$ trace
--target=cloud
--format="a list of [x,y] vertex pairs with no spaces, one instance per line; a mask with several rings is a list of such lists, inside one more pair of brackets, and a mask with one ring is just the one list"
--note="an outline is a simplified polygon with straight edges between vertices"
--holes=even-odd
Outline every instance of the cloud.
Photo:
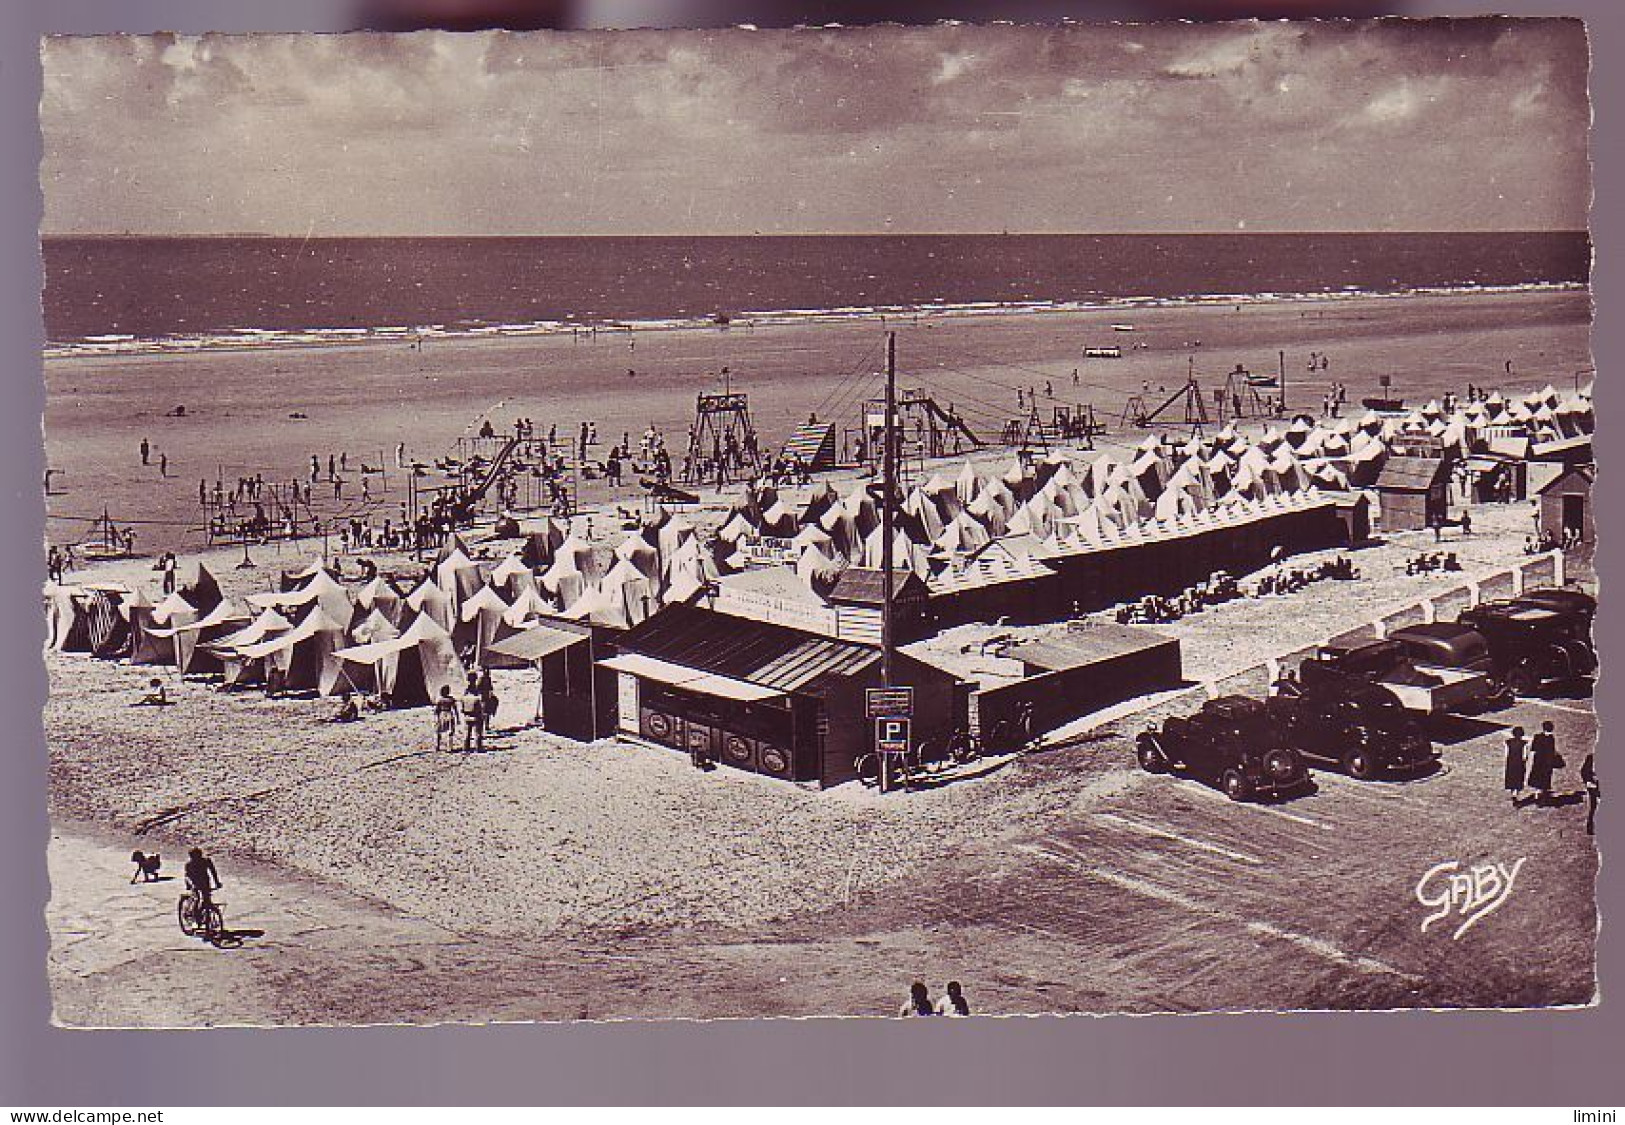
[[852,31],[442,35],[126,37],[46,40],[42,110],[47,230],[244,230],[401,233],[883,229],[1204,229],[1378,226],[1575,226],[1585,221],[1586,45],[1577,21],[1492,20],[1037,28],[881,28]]

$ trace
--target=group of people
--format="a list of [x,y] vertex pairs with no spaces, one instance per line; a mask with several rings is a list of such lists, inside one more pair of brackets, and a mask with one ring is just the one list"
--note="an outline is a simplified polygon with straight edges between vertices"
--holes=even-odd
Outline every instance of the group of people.
[[1407,559],[1405,566],[1405,573],[1410,576],[1440,572],[1460,572],[1463,568],[1455,552],[1425,552]]
[[[1340,411],[1347,401],[1347,393],[1346,386],[1339,382],[1333,382],[1322,398],[1322,417],[1336,418],[1340,416]],[[1325,357],[1319,357],[1324,361]]]
[[48,547],[47,558],[47,570],[50,581],[57,584],[63,584],[67,573],[77,562],[71,545],[58,546],[53,544]]
[[1292,594],[1320,581],[1351,581],[1359,578],[1360,573],[1348,556],[1339,555],[1331,559],[1321,561],[1306,567],[1278,567],[1261,575],[1252,596],[1259,597]]
[[1523,552],[1529,555],[1541,554],[1560,549],[1567,551],[1576,549],[1584,539],[1580,528],[1570,527],[1563,530],[1561,536],[1555,535],[1548,530],[1542,530],[1536,535],[1526,536]]
[[1114,617],[1119,624],[1164,624],[1201,611],[1208,606],[1230,601],[1242,595],[1236,578],[1223,570],[1214,572],[1211,578],[1186,589],[1175,596],[1148,595],[1135,602],[1119,607]]
[[[154,451],[149,439],[144,437],[139,444],[138,449],[142,466],[149,466],[153,463],[152,456]],[[168,458],[166,453],[159,451],[157,458],[157,464],[159,468],[161,477],[168,477]]]
[[483,751],[486,733],[495,717],[499,702],[488,668],[469,672],[463,695],[454,698],[450,685],[442,685],[433,707],[436,750],[455,748],[459,723],[463,730],[463,750],[471,752]]
[[910,995],[899,1011],[899,1017],[906,1018],[933,1016],[966,1017],[972,1014],[959,981],[949,981],[941,998],[933,1001],[926,983],[915,981],[910,988]]
[[[1515,809],[1529,805],[1550,806],[1556,803],[1554,792],[1558,772],[1567,765],[1557,746],[1553,722],[1545,721],[1533,739],[1528,739],[1522,726],[1514,727],[1506,742],[1504,786]],[[1594,753],[1588,753],[1578,771],[1588,805],[1586,833],[1594,836],[1596,810],[1600,800],[1600,786],[1596,771]],[[1525,790],[1535,790],[1533,800],[1525,800]]]

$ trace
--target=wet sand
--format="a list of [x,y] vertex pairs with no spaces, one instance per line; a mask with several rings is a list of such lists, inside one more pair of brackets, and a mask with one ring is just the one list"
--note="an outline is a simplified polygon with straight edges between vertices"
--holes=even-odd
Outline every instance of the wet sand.
[[[661,428],[679,457],[697,392],[723,389],[717,372],[728,366],[732,388],[747,392],[764,447],[774,450],[809,413],[855,428],[863,400],[879,391],[884,327],[898,331],[899,386],[920,388],[957,407],[977,433],[994,441],[1002,423],[1017,414],[1017,390],[1035,390],[1043,407],[1089,403],[1112,430],[1105,444],[1137,442],[1144,432],[1119,426],[1124,407],[1144,386],[1178,388],[1191,364],[1210,395],[1238,362],[1255,371],[1274,371],[1284,351],[1289,405],[1315,414],[1330,380],[1346,383],[1353,408],[1389,374],[1399,395],[1415,405],[1471,382],[1510,390],[1573,386],[1576,372],[1589,367],[1589,293],[1570,291],[1295,302],[1281,304],[896,319],[600,333],[594,338],[562,336],[428,341],[421,351],[396,343],[125,357],[80,357],[47,361],[46,449],[56,494],[48,498],[52,541],[73,543],[105,508],[118,520],[153,521],[137,527],[139,553],[201,547],[197,481],[262,473],[267,480],[308,479],[310,457],[348,451],[352,466],[345,500],[334,503],[331,486],[316,486],[317,509],[324,514],[362,515],[356,462],[388,466],[370,510],[392,515],[405,497],[405,476],[393,469],[396,442],[425,462],[447,455],[488,411],[499,430],[521,416],[572,437],[583,420],[596,421],[601,453],[627,431],[636,438],[651,423]],[[633,482],[616,492],[594,484],[583,499],[629,503],[641,494]],[[1123,346],[1123,359],[1083,359],[1085,346]],[[1330,357],[1328,370],[1306,374],[1310,351]],[[142,466],[136,449],[144,437],[152,443],[152,466]],[[158,454],[168,454],[168,479],[159,478]],[[1111,331],[1126,317],[1135,332]],[[186,418],[163,416],[183,404]]]

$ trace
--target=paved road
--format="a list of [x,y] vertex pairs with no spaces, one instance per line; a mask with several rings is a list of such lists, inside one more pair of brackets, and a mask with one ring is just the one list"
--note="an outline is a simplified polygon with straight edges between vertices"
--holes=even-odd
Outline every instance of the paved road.
[[[1020,824],[944,858],[926,880],[864,892],[861,870],[852,904],[744,934],[708,930],[608,932],[589,942],[540,939],[530,944],[455,933],[277,871],[225,870],[227,924],[261,931],[229,950],[181,937],[173,919],[178,883],[127,886],[129,845],[64,828],[53,841],[52,967],[59,1019],[70,1024],[173,1025],[893,1013],[911,980],[961,979],[978,1011],[1001,1013],[1289,1008],[1508,1006],[1587,1003],[1592,994],[1596,854],[1584,832],[1584,802],[1513,809],[1500,787],[1502,742],[1507,727],[1553,721],[1569,763],[1560,788],[1577,790],[1576,769],[1595,728],[1589,700],[1526,701],[1445,731],[1443,770],[1407,783],[1362,783],[1320,772],[1316,793],[1281,805],[1237,805],[1197,783],[1138,773],[1126,738],[1055,751],[1021,763],[1039,784],[1048,770],[1087,775],[1072,813],[1042,833]],[[1513,865],[1522,860],[1509,895],[1458,939],[1459,914],[1421,931],[1427,911],[1414,897],[1418,879],[1437,863]]]

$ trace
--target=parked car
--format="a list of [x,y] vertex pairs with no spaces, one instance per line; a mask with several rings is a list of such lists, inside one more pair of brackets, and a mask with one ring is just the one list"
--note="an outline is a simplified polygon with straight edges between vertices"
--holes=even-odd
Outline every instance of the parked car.
[[1362,676],[1390,690],[1407,709],[1425,715],[1474,710],[1495,696],[1497,689],[1488,669],[1469,669],[1415,660],[1418,649],[1428,656],[1444,655],[1426,626],[1417,626],[1425,632],[1410,635],[1409,644],[1398,629],[1392,637],[1351,646],[1322,646],[1312,664],[1345,674]]
[[1598,603],[1595,598],[1581,591],[1565,588],[1539,588],[1527,591],[1511,600],[1513,604],[1538,607],[1572,617],[1583,625],[1583,637],[1589,644],[1592,638],[1591,629]]
[[1488,642],[1478,631],[1460,623],[1434,622],[1395,629],[1388,638],[1403,646],[1413,667],[1449,681],[1450,687],[1435,693],[1433,709],[1457,712],[1472,710],[1491,702],[1503,694],[1503,686],[1497,677]]
[[1314,662],[1305,662],[1295,689],[1273,697],[1267,704],[1283,741],[1306,757],[1331,764],[1356,779],[1368,780],[1389,775],[1416,772],[1432,767],[1440,756],[1420,724],[1392,690],[1356,674],[1340,672]]
[[1516,603],[1531,604],[1563,612],[1573,612],[1588,618],[1594,617],[1597,607],[1596,599],[1580,590],[1548,587],[1528,590],[1511,600]]
[[1160,727],[1140,733],[1136,751],[1141,767],[1151,773],[1173,773],[1189,776],[1221,789],[1233,800],[1283,796],[1309,789],[1312,780],[1299,754],[1282,743],[1265,703],[1240,696],[1228,696],[1208,701],[1194,715],[1167,718]]
[[1597,669],[1597,658],[1589,640],[1589,624],[1576,614],[1514,601],[1489,602],[1460,613],[1458,621],[1482,634],[1488,645],[1496,679],[1514,694],[1527,695],[1546,685],[1574,683],[1592,675]]

